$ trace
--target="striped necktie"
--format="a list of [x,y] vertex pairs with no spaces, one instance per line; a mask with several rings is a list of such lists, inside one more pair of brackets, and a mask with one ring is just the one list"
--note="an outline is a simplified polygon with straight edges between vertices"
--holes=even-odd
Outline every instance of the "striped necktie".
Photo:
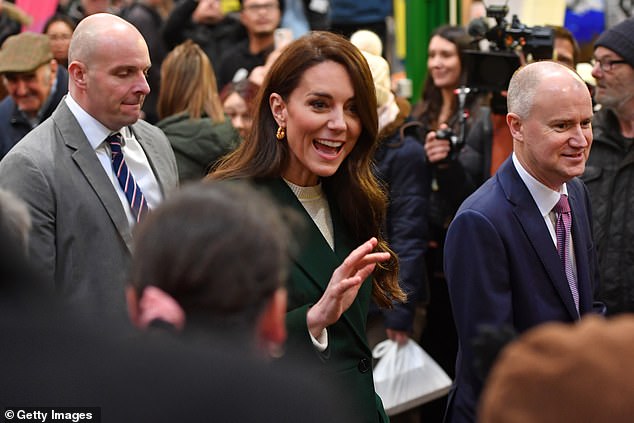
[[117,132],[108,136],[106,140],[109,144],[111,149],[111,154],[113,169],[116,175],[120,185],[130,205],[133,216],[137,223],[146,216],[149,211],[148,205],[142,192],[125,162],[122,150],[122,138],[121,134]]
[[553,209],[557,215],[556,226],[557,250],[561,259],[574,301],[577,311],[579,311],[579,296],[577,284],[574,276],[572,258],[570,255],[570,249],[568,243],[571,238],[571,212],[568,200],[567,195],[561,194],[560,199]]

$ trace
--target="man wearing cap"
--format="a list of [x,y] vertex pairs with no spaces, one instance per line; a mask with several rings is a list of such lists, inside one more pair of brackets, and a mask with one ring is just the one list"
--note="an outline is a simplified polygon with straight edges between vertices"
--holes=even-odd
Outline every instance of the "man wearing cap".
[[598,250],[601,281],[598,297],[606,304],[608,314],[634,311],[634,178],[634,73],[634,18],[630,18],[607,30],[597,39],[594,50],[592,75],[596,80],[595,100],[602,108],[595,114],[592,122],[594,141],[583,178],[589,190],[593,211],[595,241]]
[[0,160],[22,138],[30,131],[51,115],[68,89],[68,75],[65,69],[57,64],[53,58],[48,37],[42,34],[25,32],[8,38],[2,46],[0,53],[0,74],[2,74],[2,81],[9,94],[0,104]]
[[127,318],[124,289],[132,248],[132,228],[177,185],[176,162],[168,140],[159,129],[139,119],[144,98],[150,90],[145,77],[151,64],[147,45],[137,29],[119,17],[106,13],[92,15],[81,21],[72,36],[69,51],[69,95],[65,96],[51,116],[28,134],[0,161],[0,186],[15,193],[28,204],[33,222],[29,245],[29,253],[34,267],[42,273],[42,279],[72,303],[84,307],[100,317]]

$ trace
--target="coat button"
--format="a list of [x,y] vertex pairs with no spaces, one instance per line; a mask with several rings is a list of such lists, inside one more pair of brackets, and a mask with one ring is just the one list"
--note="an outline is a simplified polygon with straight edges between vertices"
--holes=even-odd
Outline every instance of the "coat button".
[[371,368],[370,361],[366,358],[364,358],[360,360],[358,364],[358,369],[361,373],[365,373],[369,371]]

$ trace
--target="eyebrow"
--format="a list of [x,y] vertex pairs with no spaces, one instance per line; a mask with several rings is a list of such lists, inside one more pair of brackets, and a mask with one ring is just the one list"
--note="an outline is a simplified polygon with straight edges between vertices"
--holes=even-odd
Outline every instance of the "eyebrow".
[[306,94],[315,96],[324,97],[333,98],[333,97],[330,93],[317,91],[310,91]]
[[[326,92],[314,91],[309,91],[306,96],[311,96],[324,97],[330,99],[334,99],[334,96],[331,94]],[[346,102],[352,101],[356,100],[356,96],[351,96],[350,98],[346,99],[345,103]]]

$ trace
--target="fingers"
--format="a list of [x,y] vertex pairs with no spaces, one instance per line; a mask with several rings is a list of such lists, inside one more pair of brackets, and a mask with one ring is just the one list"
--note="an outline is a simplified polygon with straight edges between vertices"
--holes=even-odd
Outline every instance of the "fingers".
[[340,267],[345,270],[349,270],[357,266],[357,263],[361,260],[367,255],[378,245],[378,240],[374,237],[373,237],[361,245],[351,252],[346,258]]
[[363,281],[368,278],[373,271],[376,265],[377,264],[373,262],[363,267],[356,272],[355,276],[360,277],[362,281]]
[[[339,274],[343,278],[349,277],[356,274],[364,274],[363,280],[372,272],[376,263],[383,262],[390,259],[390,254],[386,252],[379,252],[371,253],[378,243],[377,239],[373,237],[369,240],[351,252],[341,265],[335,270],[335,274]],[[371,268],[368,272],[367,269],[371,264]]]
[[[440,140],[435,138],[435,132],[431,131],[427,137],[427,141],[424,146],[427,157],[429,162],[434,163],[438,162],[445,159],[448,155],[450,151],[450,144],[449,140]],[[431,137],[430,134],[434,134]]]
[[355,271],[354,275],[343,279],[337,284],[336,289],[336,294],[340,295],[344,293],[348,290],[352,288],[358,288],[372,273],[377,263],[373,262],[362,267]]
[[387,261],[391,258],[390,254],[386,252],[378,252],[374,253],[368,254],[362,258],[358,261],[355,267],[358,269],[367,265],[368,264],[374,264]]

